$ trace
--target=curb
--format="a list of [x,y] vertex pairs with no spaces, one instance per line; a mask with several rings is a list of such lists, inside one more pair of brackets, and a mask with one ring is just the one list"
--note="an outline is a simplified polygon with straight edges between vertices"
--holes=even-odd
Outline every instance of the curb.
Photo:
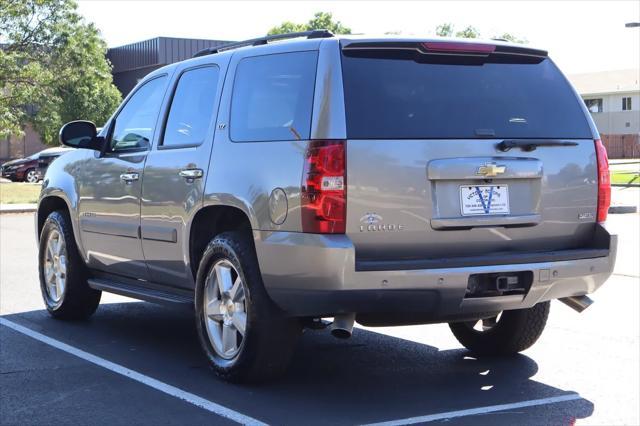
[[13,208],[9,207],[9,208],[2,206],[4,207],[0,207],[0,214],[5,214],[26,213],[31,213],[36,212],[37,208],[35,206],[31,207],[21,207]]
[[637,206],[611,206],[608,212],[611,214],[620,214],[637,213]]

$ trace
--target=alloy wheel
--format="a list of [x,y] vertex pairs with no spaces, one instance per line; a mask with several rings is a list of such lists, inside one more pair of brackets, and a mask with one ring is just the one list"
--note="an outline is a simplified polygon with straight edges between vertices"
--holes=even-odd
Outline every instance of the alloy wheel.
[[243,344],[246,331],[247,319],[245,288],[240,276],[233,264],[225,259],[217,261],[213,266],[212,271],[205,284],[203,301],[205,317],[204,321],[209,340],[217,354],[225,359],[230,360],[237,356]]
[[29,183],[37,183],[38,179],[37,172],[34,170],[29,170],[26,177],[26,181]]
[[66,287],[67,257],[66,249],[64,241],[60,232],[56,230],[52,230],[48,236],[46,248],[44,271],[47,294],[53,303],[57,303],[61,301]]

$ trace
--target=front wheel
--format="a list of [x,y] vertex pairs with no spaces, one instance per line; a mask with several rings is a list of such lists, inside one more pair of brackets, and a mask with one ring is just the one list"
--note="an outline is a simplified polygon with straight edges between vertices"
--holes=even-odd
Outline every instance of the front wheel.
[[81,258],[74,240],[72,227],[68,214],[60,211],[54,211],[47,217],[40,236],[39,249],[39,273],[42,296],[48,311],[53,317],[61,319],[84,319],[92,315],[98,307],[102,293],[89,287],[87,281],[88,276],[85,264]]
[[536,304],[533,308],[526,309],[505,311],[494,317],[474,321],[450,323],[450,328],[457,340],[470,351],[480,355],[506,355],[518,353],[532,346],[538,339],[544,330],[550,309],[550,301]]
[[34,169],[30,169],[26,172],[25,177],[25,181],[29,183],[37,183],[39,179],[38,180],[38,175],[36,170]]
[[238,232],[227,232],[217,236],[208,245],[199,266],[197,277],[195,304],[197,330],[201,345],[212,368],[219,377],[232,382],[251,382],[267,380],[283,373],[287,366],[301,328],[298,320],[285,317],[268,296],[263,285],[254,249],[248,235]]

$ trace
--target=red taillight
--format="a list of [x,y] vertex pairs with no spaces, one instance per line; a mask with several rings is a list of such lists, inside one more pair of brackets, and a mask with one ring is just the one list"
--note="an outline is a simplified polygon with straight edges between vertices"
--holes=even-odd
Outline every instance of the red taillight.
[[458,42],[425,42],[421,45],[429,52],[448,53],[446,52],[457,53],[468,53],[489,54],[495,51],[496,45],[474,43]]
[[316,233],[344,233],[346,225],[346,164],[345,141],[338,141],[322,140],[309,142],[305,157],[305,161],[301,187],[301,202],[302,228],[303,232]]
[[607,152],[601,140],[594,140],[595,144],[597,167],[598,187],[597,210],[597,222],[601,223],[606,221],[611,199],[611,188],[610,175]]

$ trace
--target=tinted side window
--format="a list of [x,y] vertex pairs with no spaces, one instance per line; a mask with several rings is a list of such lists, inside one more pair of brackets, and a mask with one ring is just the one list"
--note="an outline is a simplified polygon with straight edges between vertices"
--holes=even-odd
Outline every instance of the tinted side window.
[[216,65],[186,71],[182,74],[179,80],[173,97],[162,143],[163,146],[197,145],[203,142],[212,119],[213,110],[215,106],[219,69]]
[[309,51],[270,55],[246,58],[239,62],[234,83],[230,122],[230,136],[233,141],[260,141],[309,139],[317,59],[317,52]]
[[164,93],[167,77],[163,76],[149,81],[139,88],[127,102],[116,118],[116,123],[111,142],[111,151],[118,151],[136,149],[148,149],[150,145]]

